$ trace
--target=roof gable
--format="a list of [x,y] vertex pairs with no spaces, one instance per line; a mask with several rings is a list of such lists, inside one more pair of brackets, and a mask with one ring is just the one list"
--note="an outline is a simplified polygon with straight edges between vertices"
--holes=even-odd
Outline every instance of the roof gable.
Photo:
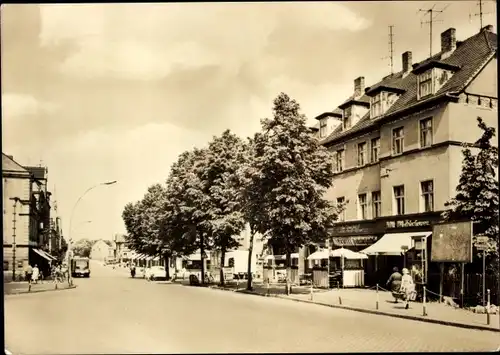
[[14,160],[9,156],[3,153],[2,154],[2,170],[5,172],[13,172],[24,173],[29,176],[29,171]]

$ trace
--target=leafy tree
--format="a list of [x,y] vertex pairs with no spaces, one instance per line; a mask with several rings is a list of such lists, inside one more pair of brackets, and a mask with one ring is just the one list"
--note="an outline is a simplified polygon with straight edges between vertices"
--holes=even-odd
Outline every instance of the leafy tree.
[[207,215],[210,205],[208,197],[204,192],[205,187],[202,178],[206,161],[206,157],[207,153],[206,149],[198,149],[196,148],[192,151],[187,151],[181,154],[176,162],[172,165],[169,176],[167,180],[167,200],[168,208],[170,212],[166,220],[165,227],[171,231],[179,241],[184,252],[189,253],[199,247],[202,260],[201,281],[203,284],[205,280],[205,267],[204,263],[205,249],[210,249],[211,245],[210,234],[210,224]]
[[261,177],[256,163],[257,153],[255,143],[255,139],[261,139],[262,135],[257,135],[253,138],[249,138],[245,146],[246,158],[246,163],[241,165],[239,172],[237,175],[240,179],[239,185],[241,190],[239,198],[241,199],[242,210],[244,217],[250,228],[250,235],[247,271],[248,276],[247,283],[247,290],[252,290],[252,260],[255,237],[259,231],[265,234],[265,226],[263,222],[265,220],[263,195],[265,192],[261,183]]
[[159,184],[151,185],[142,199],[134,204],[130,203],[125,206],[122,216],[127,230],[126,240],[133,249],[141,253],[152,256],[162,255],[166,264],[166,278],[170,279],[170,268],[169,270],[170,259],[175,253],[178,246],[177,241],[170,232],[167,221],[169,211],[167,200],[167,189],[163,186]]
[[72,249],[74,254],[77,256],[84,257],[90,257],[91,250],[93,245],[92,241],[88,239],[81,239],[77,241],[76,241]]
[[260,194],[256,203],[261,206],[264,212],[259,227],[261,233],[269,233],[270,243],[280,242],[284,245],[286,252],[287,280],[287,292],[290,292],[291,254],[298,247],[326,238],[328,229],[337,217],[336,207],[322,197],[327,189],[332,186],[333,178],[332,158],[328,151],[313,137],[306,125],[306,118],[300,111],[300,105],[282,92],[274,101],[273,119],[262,119],[262,133],[256,136],[254,142],[254,170],[253,175]]
[[205,166],[201,171],[201,181],[203,185],[203,191],[207,200],[205,217],[214,248],[220,250],[221,254],[220,283],[224,286],[224,265],[226,252],[241,245],[233,238],[244,230],[245,224],[240,195],[241,191],[240,182],[238,175],[239,168],[245,164],[246,155],[243,141],[227,129],[220,137],[215,137],[209,144],[205,157]]
[[498,265],[494,261],[498,261],[499,229],[499,185],[497,176],[498,168],[498,149],[493,146],[491,141],[495,135],[495,129],[486,125],[482,119],[477,117],[478,125],[482,132],[481,137],[475,142],[474,147],[478,150],[475,156],[469,147],[462,149],[463,157],[462,170],[456,190],[456,196],[444,205],[448,208],[442,215],[447,220],[472,220],[474,224],[474,241],[480,235],[489,237],[490,243],[489,248],[486,252],[488,269],[498,274]]

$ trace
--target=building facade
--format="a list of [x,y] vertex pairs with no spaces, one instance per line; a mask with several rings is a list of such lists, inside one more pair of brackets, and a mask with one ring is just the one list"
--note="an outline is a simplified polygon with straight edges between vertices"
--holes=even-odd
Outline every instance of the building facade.
[[[440,221],[446,202],[455,196],[461,170],[463,144],[473,144],[482,134],[477,125],[477,117],[481,117],[488,125],[497,128],[497,35],[492,32],[492,26],[486,26],[477,34],[463,41],[457,41],[455,29],[451,28],[441,34],[441,52],[419,63],[413,64],[411,51],[402,54],[402,70],[369,87],[365,87],[363,76],[354,80],[354,94],[335,110],[319,115],[316,134],[321,143],[331,151],[334,158],[335,176],[333,186],[327,193],[327,198],[343,207],[339,221],[331,232],[333,246],[344,246],[356,251],[362,250],[378,242],[388,234],[400,233],[387,252],[392,258],[385,258],[387,265],[369,265],[368,272],[382,268],[385,279],[389,268],[407,266],[406,251],[415,247],[415,240],[410,239],[412,233],[431,233],[433,224]],[[427,260],[415,260],[428,269],[428,255],[414,253]]]
[[48,271],[49,263],[56,259],[49,253],[50,207],[50,193],[46,188],[47,177],[45,167],[25,167],[15,161],[13,157],[2,153],[3,218],[3,263],[4,279],[11,279],[14,275],[21,276],[28,264],[33,265],[37,264],[43,272]]
[[101,240],[96,241],[93,245],[91,249],[90,256],[91,259],[96,260],[103,262],[108,260],[115,259],[115,250],[112,245],[111,241],[106,241],[101,239]]

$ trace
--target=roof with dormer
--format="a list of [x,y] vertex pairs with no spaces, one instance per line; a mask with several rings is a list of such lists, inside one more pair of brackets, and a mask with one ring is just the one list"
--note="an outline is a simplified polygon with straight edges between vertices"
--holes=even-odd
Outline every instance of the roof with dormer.
[[[341,126],[337,127],[329,136],[322,140],[320,144],[331,144],[340,139],[371,126],[375,126],[381,119],[402,114],[408,110],[417,108],[434,100],[450,95],[457,95],[465,89],[476,76],[497,53],[497,34],[486,30],[484,30],[460,43],[450,56],[441,59],[443,53],[439,53],[418,63],[413,66],[414,70],[406,75],[400,72],[385,77],[377,83],[369,87],[367,91],[371,91],[378,87],[390,87],[400,89],[402,94],[384,114],[371,120],[369,112],[358,121],[354,126],[347,130],[342,130]],[[414,69],[427,66],[434,60],[450,67],[456,68],[456,72],[449,79],[436,93],[420,100],[417,97],[417,76]],[[353,100],[350,96],[340,107]],[[370,100],[366,94],[362,96]]]

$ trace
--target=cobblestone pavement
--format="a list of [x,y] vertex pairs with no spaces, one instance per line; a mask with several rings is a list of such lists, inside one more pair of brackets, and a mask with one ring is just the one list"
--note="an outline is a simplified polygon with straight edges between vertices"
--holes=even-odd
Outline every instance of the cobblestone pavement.
[[77,279],[78,288],[70,292],[48,292],[37,295],[22,295],[5,297],[5,347],[14,354],[129,353],[299,352],[474,351],[489,351],[497,349],[500,344],[499,335],[492,332],[471,330],[418,322],[288,301],[276,298],[254,297],[234,292],[217,291],[206,288],[149,282],[95,266],[90,279]]

